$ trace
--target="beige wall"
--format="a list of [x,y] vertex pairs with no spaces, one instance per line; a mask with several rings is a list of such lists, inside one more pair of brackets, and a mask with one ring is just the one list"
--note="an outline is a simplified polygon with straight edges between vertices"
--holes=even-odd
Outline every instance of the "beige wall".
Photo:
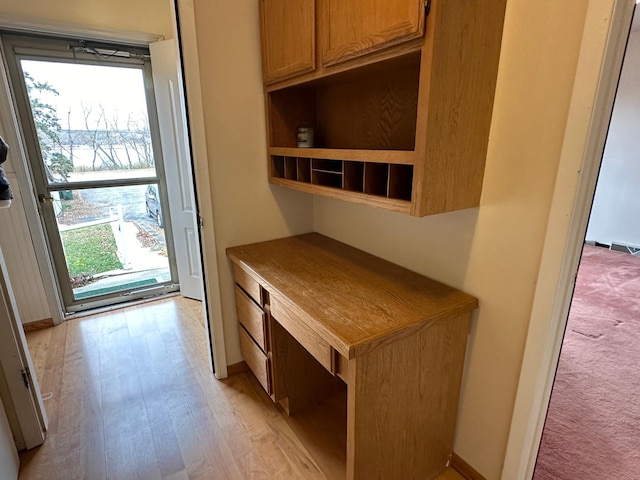
[[239,350],[233,288],[229,264],[224,253],[227,247],[311,231],[313,227],[313,198],[309,195],[269,185],[267,175],[264,107],[262,87],[257,1],[251,0],[198,0],[194,2],[202,95],[215,228],[226,351],[228,365],[242,360]]
[[170,12],[170,0],[0,0],[0,19],[5,14],[19,15],[36,19],[45,19],[50,22],[61,22],[81,25],[94,28],[141,32],[162,35],[167,39],[173,38],[173,30]]
[[561,150],[587,6],[587,0],[529,2],[522,0],[508,0],[505,28],[481,208],[418,219],[319,197],[314,200],[315,230],[462,289],[479,297],[480,305],[470,338],[455,448],[457,453],[488,479],[500,477],[547,222]]

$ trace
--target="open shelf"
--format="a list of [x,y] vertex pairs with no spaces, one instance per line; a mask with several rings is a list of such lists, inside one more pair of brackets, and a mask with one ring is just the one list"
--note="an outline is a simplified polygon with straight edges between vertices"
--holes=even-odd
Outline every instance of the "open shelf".
[[[322,194],[376,205],[398,211],[409,212],[412,198],[414,167],[416,162],[415,139],[418,105],[418,90],[421,58],[419,51],[292,86],[272,87],[266,90],[269,132],[270,182],[316,194]],[[314,129],[315,147],[299,148],[297,142],[297,128],[306,123]]]
[[267,92],[270,131],[269,140],[270,147],[297,147],[297,129],[304,123],[314,128],[315,145],[328,149],[393,150],[413,151],[415,147],[415,136],[418,106],[418,91],[420,68],[420,53],[416,52],[408,55],[294,86]]

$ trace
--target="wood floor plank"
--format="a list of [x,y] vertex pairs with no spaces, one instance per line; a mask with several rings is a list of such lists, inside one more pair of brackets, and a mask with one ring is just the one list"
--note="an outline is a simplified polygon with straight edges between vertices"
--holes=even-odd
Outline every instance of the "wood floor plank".
[[[28,452],[21,452],[20,480],[78,479],[105,480],[323,480],[333,478],[322,473],[289,423],[249,372],[243,372],[221,381],[216,380],[211,371],[201,303],[179,297],[172,297],[127,308],[71,320],[52,328],[29,332],[27,338],[42,391],[53,395],[45,403],[51,423],[44,445]],[[450,470],[438,480],[463,480]]]

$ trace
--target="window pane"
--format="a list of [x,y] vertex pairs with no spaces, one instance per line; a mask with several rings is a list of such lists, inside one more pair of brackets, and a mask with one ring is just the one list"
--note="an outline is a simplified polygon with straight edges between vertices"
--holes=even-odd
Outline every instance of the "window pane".
[[63,190],[52,193],[56,218],[75,299],[83,299],[95,296],[129,290],[140,287],[150,287],[170,280],[169,260],[167,254],[162,210],[158,198],[158,188],[156,184],[147,185],[76,190]]
[[156,174],[146,102],[143,72],[140,68],[132,68],[22,60],[22,66],[47,178],[49,184],[130,178],[155,178]]

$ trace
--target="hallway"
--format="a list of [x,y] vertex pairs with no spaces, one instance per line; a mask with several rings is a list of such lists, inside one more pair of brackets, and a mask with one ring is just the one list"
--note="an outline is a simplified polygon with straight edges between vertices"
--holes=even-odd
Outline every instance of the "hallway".
[[46,443],[41,447],[21,454],[21,480],[178,479],[231,479],[262,478],[267,479],[324,478],[290,432],[285,421],[254,379],[243,373],[222,381],[216,381],[208,368],[208,357],[200,303],[179,297],[166,299],[70,321],[53,328],[31,332],[27,336],[43,395],[54,394],[45,403],[50,420]]

